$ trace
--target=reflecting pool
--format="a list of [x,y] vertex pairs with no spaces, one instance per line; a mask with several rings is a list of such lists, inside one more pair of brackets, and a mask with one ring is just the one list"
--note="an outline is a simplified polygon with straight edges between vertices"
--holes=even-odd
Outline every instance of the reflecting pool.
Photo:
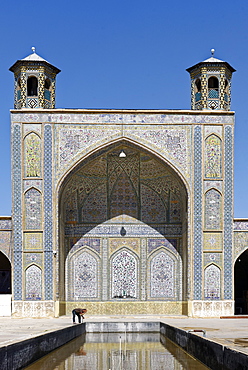
[[160,370],[164,369],[173,370],[185,369],[192,370],[206,370],[208,368],[190,356],[168,339],[158,333],[87,333],[54,351],[49,354],[28,367],[25,370],[128,370]]

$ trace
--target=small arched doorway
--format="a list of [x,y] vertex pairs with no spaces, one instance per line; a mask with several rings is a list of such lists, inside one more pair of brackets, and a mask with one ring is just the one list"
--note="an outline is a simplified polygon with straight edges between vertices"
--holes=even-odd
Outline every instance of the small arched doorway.
[[0,252],[0,316],[11,316],[11,264],[9,260],[5,255],[4,253]]
[[234,270],[234,283],[235,305],[235,313],[236,315],[243,314],[241,315],[248,314],[248,249],[247,249],[238,257],[235,263]]
[[0,253],[0,294],[11,294],[11,265],[9,260],[1,251]]

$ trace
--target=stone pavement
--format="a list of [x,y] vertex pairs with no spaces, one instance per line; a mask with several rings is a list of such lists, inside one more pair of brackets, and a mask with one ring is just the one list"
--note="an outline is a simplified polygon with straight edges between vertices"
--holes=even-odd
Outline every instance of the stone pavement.
[[[172,317],[165,316],[141,315],[130,316],[126,315],[110,316],[91,316],[86,313],[84,322],[104,322],[108,321],[117,322],[137,322],[146,321],[150,322],[159,321],[182,329],[187,331],[193,329],[201,329],[206,330],[206,338],[219,343],[228,347],[242,352],[248,354],[248,318],[223,319],[211,318],[207,319],[195,318],[189,318],[184,316]],[[62,317],[47,319],[37,319],[29,318],[19,319],[8,317],[0,317],[0,347],[34,337],[38,335],[45,334],[51,331],[62,329],[73,324],[71,316],[60,316]],[[202,333],[196,333],[196,335],[202,336]]]

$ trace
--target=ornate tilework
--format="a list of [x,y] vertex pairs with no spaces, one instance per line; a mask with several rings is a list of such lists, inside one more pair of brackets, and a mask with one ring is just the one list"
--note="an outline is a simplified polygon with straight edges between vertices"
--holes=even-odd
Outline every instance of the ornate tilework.
[[43,234],[42,232],[38,232],[34,233],[30,232],[26,233],[25,231],[24,236],[24,249],[27,250],[42,250],[43,248]]
[[218,252],[218,253],[213,252],[209,253],[204,252],[204,256],[203,254],[204,260],[204,267],[207,267],[207,265],[214,263],[220,267],[222,267],[223,255],[223,254]]
[[26,292],[25,299],[28,300],[41,300],[42,298],[42,278],[41,269],[35,265],[32,265],[26,269],[25,278],[25,287]]
[[175,271],[174,262],[172,258],[164,252],[161,252],[152,258],[150,267],[151,271],[151,298],[168,298],[166,299],[174,298],[175,294],[174,281],[174,275]]
[[[30,122],[62,124],[78,124],[83,123],[88,124],[102,124],[108,125],[112,123],[116,125],[117,124],[126,123],[135,125],[138,124],[167,124],[171,125],[178,124],[214,124],[233,124],[233,114],[224,115],[214,114],[209,115],[205,114],[200,115],[193,112],[191,114],[171,113],[167,111],[161,114],[152,112],[142,113],[132,113],[128,112],[124,113],[115,113],[111,112],[107,113],[97,113],[85,112],[72,113],[59,113],[55,112],[47,113],[27,113],[11,112],[11,122]],[[94,129],[98,129],[96,125]]]
[[52,129],[50,125],[45,125],[44,132],[44,248],[45,246],[44,255],[44,264],[45,271],[44,275],[45,281],[45,299],[48,300],[53,299],[53,240],[53,200],[52,196],[53,192],[52,179],[52,163],[53,165],[52,156]]
[[221,166],[222,162],[222,145],[221,141],[217,136],[213,134],[208,137],[205,141],[205,177],[208,178],[221,178],[222,174],[222,170]]
[[43,267],[42,259],[43,255],[43,253],[24,253],[23,259],[24,267],[25,268],[26,268],[32,264],[34,264],[41,268]]
[[205,269],[204,274],[205,279],[204,284],[204,295],[205,299],[209,299],[211,300],[216,299],[220,299],[220,289],[221,283],[220,274],[220,270],[216,265],[212,264]]
[[202,235],[202,138],[201,127],[197,126],[194,130],[195,135],[194,138],[194,195],[194,276],[193,274],[194,282],[194,299],[199,300],[202,298]]
[[244,220],[240,221],[234,220],[234,230],[244,230],[248,231],[248,220]]
[[7,230],[11,230],[12,228],[12,219],[8,219],[2,218],[0,216],[0,230],[4,230],[3,229]]
[[177,252],[177,239],[171,240],[163,239],[159,238],[161,239],[148,239],[148,254],[149,254],[159,247],[163,246],[169,249],[174,253],[176,254]]
[[234,234],[234,246],[233,261],[235,261],[238,256],[245,251],[248,247],[248,232],[246,231],[235,231]]
[[123,247],[125,247],[132,250],[133,251],[139,256],[140,254],[140,239],[138,238],[126,238],[126,236],[123,240],[123,238],[110,238],[109,241],[109,249],[110,255],[111,255],[119,249]]
[[14,300],[22,300],[22,275],[23,277],[22,268],[22,206],[21,183],[21,132],[20,125],[16,124],[13,128],[12,153],[12,163],[13,185],[13,202],[14,200],[13,209],[13,224],[14,262],[14,273],[13,278],[15,282],[14,287]]
[[205,195],[205,228],[208,229],[219,229],[221,228],[221,224],[222,206],[221,208],[222,202],[222,197],[220,193],[214,189],[210,189]]
[[96,258],[87,252],[83,252],[76,256],[78,257],[73,259],[73,278],[70,283],[74,285],[74,289],[73,299],[78,300],[82,300],[85,298],[97,298],[98,294],[97,288],[98,282],[97,266],[97,262]]
[[204,190],[206,191],[212,188],[215,188],[221,192],[222,192],[223,186],[223,181],[215,181],[205,180],[204,183]]
[[28,189],[32,188],[35,188],[39,190],[41,192],[42,192],[42,188],[43,180],[34,179],[30,180],[32,179],[28,180],[24,180],[23,183],[23,189],[25,193]]
[[138,298],[138,279],[137,262],[135,258],[131,253],[126,250],[122,250],[116,254],[112,260],[111,267],[112,265],[112,298],[121,298],[125,297],[130,298]]
[[222,246],[223,243],[222,238],[222,234],[221,232],[218,232],[214,233],[204,233],[204,251],[209,250],[213,250],[222,251],[223,247]]
[[25,171],[26,177],[40,177],[41,175],[41,156],[40,139],[38,135],[34,133],[30,133],[25,139],[24,141],[25,161]]
[[25,228],[28,229],[32,229],[34,230],[41,229],[42,220],[41,219],[41,193],[37,190],[33,188],[32,188],[25,193]]
[[222,137],[222,126],[217,126],[218,125],[214,126],[206,126],[205,129],[205,135],[207,136],[211,134],[215,134],[214,133],[221,137]]
[[232,263],[232,244],[233,208],[233,138],[232,127],[228,126],[225,129],[225,182],[224,189],[225,193],[224,208],[224,299],[233,299],[232,284],[232,278],[233,274]]
[[1,230],[0,231],[0,251],[3,252],[11,261],[11,231]]

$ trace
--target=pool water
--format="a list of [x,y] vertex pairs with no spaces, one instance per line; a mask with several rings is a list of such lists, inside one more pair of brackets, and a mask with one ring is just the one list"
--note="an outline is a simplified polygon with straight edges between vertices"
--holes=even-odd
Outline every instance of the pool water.
[[210,368],[205,366],[187,354],[183,350],[168,339],[158,333],[87,333],[54,351],[26,368],[26,370],[128,370],[165,370],[163,369],[174,370],[184,369],[193,370],[205,370]]

